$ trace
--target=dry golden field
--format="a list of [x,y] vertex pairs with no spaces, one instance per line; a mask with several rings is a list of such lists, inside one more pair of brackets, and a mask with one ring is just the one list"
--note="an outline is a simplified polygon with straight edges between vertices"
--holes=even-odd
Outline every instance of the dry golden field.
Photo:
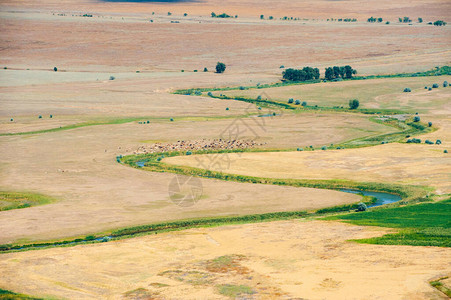
[[[133,154],[142,145],[220,138],[237,121],[250,126],[238,136],[240,140],[255,140],[264,150],[330,145],[358,138],[396,132],[395,128],[372,122],[369,115],[329,111],[297,112],[262,108],[243,102],[174,94],[177,89],[248,86],[278,82],[284,67],[324,67],[349,64],[363,75],[423,71],[451,63],[451,26],[437,27],[426,24],[440,19],[450,22],[451,2],[443,0],[355,1],[221,1],[125,2],[96,0],[30,1],[2,0],[0,8],[0,191],[37,192],[58,200],[50,204],[0,212],[0,244],[34,242],[85,236],[124,227],[184,219],[317,209],[358,202],[362,197],[338,191],[199,179],[204,190],[201,199],[191,207],[179,207],[171,201],[168,191],[175,174],[149,172],[117,163],[116,156]],[[360,227],[347,224],[306,219],[186,230],[131,238],[107,243],[0,254],[0,289],[51,299],[228,299],[232,298],[271,299],[445,299],[427,282],[451,274],[449,248],[369,245],[353,243],[348,240],[383,235],[391,229]],[[424,86],[451,80],[450,76],[379,79],[220,92],[227,95],[266,96],[283,101],[296,97],[313,105],[346,106],[349,99],[360,98],[361,107],[418,111],[423,122],[431,121],[438,130],[418,138],[443,141],[441,145],[388,144],[368,148],[303,152],[276,152],[233,154],[229,173],[280,178],[338,179],[428,186],[437,194],[451,194],[450,160],[444,149],[451,150],[451,89],[424,90]],[[164,158],[164,162],[199,167],[194,156]],[[231,19],[210,18],[211,11],[239,16]],[[218,60],[228,65],[225,74],[213,73]],[[329,18],[358,18],[358,22],[348,23],[333,21]],[[365,21],[371,16],[384,18],[382,23],[370,24]],[[410,16],[412,25],[398,23],[398,17]],[[255,115],[275,111],[280,115],[262,118]],[[279,20],[286,15],[300,20]],[[413,88],[411,93],[401,92],[406,87]],[[76,128],[58,130],[68,125]]]
[[48,296],[72,299],[147,299],[231,299],[219,293],[221,285],[245,285],[253,295],[241,295],[263,299],[349,299],[351,294],[353,299],[445,299],[427,283],[439,275],[448,275],[450,270],[451,253],[447,248],[428,247],[364,245],[347,242],[347,239],[361,238],[382,235],[387,229],[354,226],[340,223],[312,221],[306,222],[296,220],[192,230],[160,234],[101,244],[52,249],[0,255],[0,266],[2,273],[0,284],[15,290],[43,297]]

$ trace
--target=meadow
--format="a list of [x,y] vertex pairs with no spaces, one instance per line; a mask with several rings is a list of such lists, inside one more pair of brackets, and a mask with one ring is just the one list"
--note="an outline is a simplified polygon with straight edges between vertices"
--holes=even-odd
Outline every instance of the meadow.
[[[442,19],[448,23],[450,3],[442,0],[396,1],[262,1],[220,2],[216,0],[198,1],[134,1],[46,0],[30,3],[6,0],[0,4],[0,66],[0,299],[224,299],[257,298],[356,299],[440,299],[446,296],[451,278],[449,223],[450,170],[451,90],[442,83],[451,81],[450,27],[428,24]],[[398,202],[357,212],[376,202],[374,198],[342,192],[342,188],[391,193],[403,198]],[[302,83],[281,81],[284,69],[318,67],[321,78]],[[323,82],[326,67],[349,65],[358,71],[352,79]],[[188,178],[196,182],[197,201],[182,206],[177,200],[193,190],[184,185],[174,192],[174,183]],[[179,149],[173,145],[211,144],[228,145],[243,142],[245,148]],[[218,157],[231,163],[222,168],[209,162]],[[226,65],[225,73],[215,73],[218,61]],[[359,99],[359,107],[348,107],[351,99]],[[366,22],[370,17],[383,18],[381,22]],[[411,22],[398,21],[406,16]]]

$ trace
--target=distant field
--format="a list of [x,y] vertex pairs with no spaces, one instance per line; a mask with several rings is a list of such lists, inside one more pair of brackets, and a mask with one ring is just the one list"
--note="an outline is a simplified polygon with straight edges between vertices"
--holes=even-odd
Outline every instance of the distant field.
[[[438,76],[436,77],[400,78],[374,79],[366,80],[322,83],[258,89],[226,91],[212,92],[216,96],[223,94],[230,97],[237,96],[242,96],[252,98],[256,98],[261,94],[263,99],[277,100],[286,103],[290,98],[306,101],[308,105],[314,105],[331,107],[338,106],[348,107],[349,100],[354,99],[358,99],[362,108],[400,109],[412,112],[418,111],[423,112],[442,110],[451,103],[451,87],[444,88],[441,84],[445,81],[451,82],[451,76]],[[431,91],[424,89],[425,86],[431,87],[436,82],[440,87]],[[413,91],[407,94],[403,92],[404,88],[409,88]]]

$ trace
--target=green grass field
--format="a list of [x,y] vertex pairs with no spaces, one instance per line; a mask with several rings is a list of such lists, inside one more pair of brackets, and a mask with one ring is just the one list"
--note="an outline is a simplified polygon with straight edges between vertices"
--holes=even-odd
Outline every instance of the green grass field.
[[33,193],[22,192],[18,192],[0,191],[0,211],[4,211],[8,210],[15,209],[25,208],[33,206],[47,204],[55,201],[55,199],[44,195]]
[[402,229],[398,233],[390,234],[379,237],[357,240],[357,242],[387,245],[399,245],[430,246],[451,247],[451,197],[449,199],[433,203],[427,203],[391,208],[383,208],[366,212],[327,217],[328,220],[342,220],[356,225],[373,226],[377,226]]

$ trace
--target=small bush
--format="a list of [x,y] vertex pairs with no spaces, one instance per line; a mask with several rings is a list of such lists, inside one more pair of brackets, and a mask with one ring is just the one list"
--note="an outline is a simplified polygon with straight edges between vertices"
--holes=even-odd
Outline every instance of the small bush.
[[292,104],[294,101],[293,97],[292,99],[291,97],[288,101],[289,104]]
[[427,85],[426,87],[425,85],[424,89],[428,89]]
[[359,203],[357,207],[357,211],[366,211],[368,209],[366,204],[364,203]]
[[413,120],[415,122],[420,122],[420,117],[419,116],[415,116]]
[[208,69],[205,67],[203,70],[203,72],[208,72]]
[[435,143],[435,144],[440,145],[442,143],[440,139],[437,139]]
[[428,127],[431,127],[432,126],[432,122],[428,122]]
[[193,70],[193,72],[198,72],[198,70]]
[[324,146],[320,149],[323,150],[327,150],[327,148],[328,147]]
[[445,148],[444,153],[448,153],[448,152]]
[[440,86],[438,84],[434,83],[432,86],[432,88],[437,88]]
[[170,121],[173,122],[175,120],[172,118],[170,118]]
[[303,148],[297,148],[297,151],[303,151]]
[[199,90],[196,90],[195,93],[196,96],[201,96],[202,94],[203,93]]
[[303,101],[301,105],[304,107],[307,106],[307,102],[305,101]]
[[218,62],[216,66],[216,73],[223,73],[226,69],[226,65],[224,63],[220,62]]
[[356,99],[352,99],[354,100],[349,100],[349,105],[350,109],[357,109],[359,106],[359,101]]
[[443,87],[448,87],[448,85],[449,85],[447,81],[444,81],[443,83]]
[[115,77],[114,76],[110,76],[109,79],[110,80],[115,80]]
[[301,104],[300,100],[296,100],[295,103],[295,105],[300,105]]
[[12,117],[10,120],[12,123],[14,121]]
[[184,70],[181,70],[181,72],[184,72]]
[[404,92],[411,92],[411,89],[410,88],[406,88],[405,87]]
[[260,94],[259,96],[257,96],[256,100],[262,100],[262,98]]
[[42,115],[39,115],[38,118],[41,119],[42,119]]
[[54,72],[57,72],[58,68],[57,70],[57,67],[55,67],[53,68]]
[[433,89],[430,87],[429,86],[428,91],[431,91]]
[[229,109],[230,108],[226,107],[226,111],[229,111]]
[[186,154],[187,155],[192,155],[192,152],[191,151],[187,151]]
[[207,94],[210,98],[211,97],[213,96],[212,92],[208,92]]
[[427,144],[430,144],[431,145],[435,143],[429,140],[425,140],[426,145]]

